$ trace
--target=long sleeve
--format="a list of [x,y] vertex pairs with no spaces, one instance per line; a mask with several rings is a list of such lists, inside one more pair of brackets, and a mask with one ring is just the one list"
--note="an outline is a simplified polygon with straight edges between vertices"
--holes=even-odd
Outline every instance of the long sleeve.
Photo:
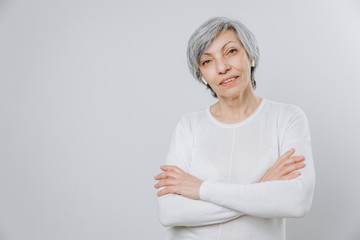
[[[176,194],[167,194],[158,198],[158,213],[161,224],[165,226],[200,226],[225,222],[243,215],[244,214],[210,202],[190,199]],[[172,132],[168,153],[166,159],[166,165],[174,165],[179,167],[185,171],[189,172],[191,161],[191,154],[193,143],[193,138],[191,134],[190,124],[187,118],[183,116],[177,123]]]
[[303,217],[309,210],[311,206],[315,183],[315,173],[312,154],[310,132],[307,118],[303,111],[297,107],[291,117],[290,116],[284,125],[279,142],[280,155],[282,155],[291,148],[295,148],[295,155],[304,155],[306,167],[299,170],[302,174],[293,180],[271,181],[261,183],[243,184],[232,184],[211,180],[204,181],[200,189],[200,199],[253,216],[268,218],[283,217]]

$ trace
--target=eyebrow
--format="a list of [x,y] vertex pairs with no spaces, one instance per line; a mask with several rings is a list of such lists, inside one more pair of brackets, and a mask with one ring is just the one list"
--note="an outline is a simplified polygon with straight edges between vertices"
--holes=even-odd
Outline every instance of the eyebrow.
[[[222,50],[230,43],[232,43],[230,42],[237,43],[233,41],[230,41],[225,44],[224,45],[221,49]],[[202,55],[211,55],[211,53],[208,53],[206,52]]]

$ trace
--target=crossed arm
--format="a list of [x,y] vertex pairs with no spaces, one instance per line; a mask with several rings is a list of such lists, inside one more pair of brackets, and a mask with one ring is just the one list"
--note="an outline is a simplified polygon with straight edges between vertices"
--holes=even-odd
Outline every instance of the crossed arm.
[[[161,169],[164,171],[153,178],[160,181],[155,186],[155,188],[162,188],[157,194],[159,197],[160,210],[159,214],[161,223],[165,226],[199,226],[225,222],[243,215],[246,211],[241,211],[234,206],[219,205],[208,201],[203,201],[205,197],[200,198],[200,189],[203,181],[187,173],[177,166],[169,165],[161,166]],[[301,175],[300,171],[294,171],[304,167],[303,156],[291,156],[294,152],[294,148],[286,153],[268,170],[259,183],[264,183],[268,181],[285,180],[291,180]],[[219,188],[225,188],[224,192],[233,192],[242,186],[236,185],[232,185],[225,183],[221,183],[206,181],[205,185],[210,182],[213,184],[220,184]],[[222,202],[224,198],[222,193],[218,192],[219,197],[218,202]],[[242,185],[246,186],[248,191],[251,191],[251,185]],[[232,186],[234,189],[225,189]],[[204,189],[202,189],[202,195],[204,195]]]
[[[154,187],[162,189],[158,192],[159,200],[159,215],[161,223],[165,226],[200,226],[228,221],[246,214],[261,217],[301,217],[305,215],[311,205],[315,177],[311,149],[309,130],[306,117],[301,112],[291,120],[281,145],[281,156],[257,183],[249,184],[231,184],[209,180],[203,181],[187,173],[188,167],[185,160],[188,156],[186,151],[176,151],[178,144],[171,144],[170,154],[166,165],[161,167],[163,172],[154,177],[158,182]],[[172,136],[172,142],[184,137],[185,133],[180,131],[181,125],[186,123],[180,121]],[[301,155],[294,156],[295,150]],[[284,150],[291,149],[284,154]],[[171,153],[176,153],[177,157]]]

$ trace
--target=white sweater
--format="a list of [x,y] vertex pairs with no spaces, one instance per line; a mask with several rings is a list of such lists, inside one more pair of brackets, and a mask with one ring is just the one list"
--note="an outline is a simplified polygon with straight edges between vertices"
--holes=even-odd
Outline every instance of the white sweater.
[[[253,114],[239,123],[229,124],[218,121],[210,112],[210,107],[197,112],[187,113],[179,119],[173,130],[165,165],[175,165],[204,181],[200,188],[200,200],[193,200],[177,194],[168,194],[158,198],[158,204],[159,216],[161,224],[167,227],[164,239],[169,240],[252,240],[281,240],[286,238],[285,227],[285,217],[302,217],[310,210],[315,183],[315,172],[313,163],[310,132],[306,115],[298,106],[274,102],[263,98],[260,104]],[[294,155],[304,155],[306,166],[298,171],[302,173],[297,179],[257,183],[278,158],[292,147],[296,150]]]

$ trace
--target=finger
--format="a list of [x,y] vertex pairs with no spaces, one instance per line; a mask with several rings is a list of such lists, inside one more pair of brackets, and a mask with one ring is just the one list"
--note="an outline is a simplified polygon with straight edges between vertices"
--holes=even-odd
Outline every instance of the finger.
[[175,185],[176,183],[175,179],[165,179],[167,180],[163,180],[154,185],[155,188],[159,188],[164,187]]
[[160,169],[164,171],[168,171],[168,170],[172,169],[172,165],[164,165],[160,166]]
[[154,177],[155,180],[160,180],[165,179],[169,177],[169,173],[167,172],[163,172],[159,174]]
[[163,171],[165,172],[159,174],[154,177],[155,180],[160,180],[168,178],[177,178],[178,176],[179,175],[175,172],[170,170],[166,171]]
[[172,165],[164,165],[160,167],[163,171],[169,171],[178,172],[176,173],[182,172],[182,169],[176,166]]
[[283,180],[290,180],[295,178],[301,175],[301,173],[299,172],[294,172],[290,173],[281,177],[280,179]]
[[292,148],[286,152],[281,156],[278,159],[274,164],[273,167],[278,168],[276,167],[280,167],[278,166],[284,163],[283,162],[287,160],[295,151],[295,150],[296,149]]
[[291,158],[289,157],[295,153],[295,149],[293,148],[292,148],[289,150],[280,157],[280,158],[284,159],[289,158]]
[[304,156],[300,155],[301,156],[294,156],[289,159],[287,163],[287,164],[291,164],[301,162],[305,160]]
[[165,189],[161,189],[161,190],[157,192],[157,196],[160,196],[158,197],[165,195],[169,193],[167,188],[163,188]]
[[300,169],[304,167],[305,167],[305,163],[303,162],[300,162],[296,163],[289,165],[285,167],[284,168],[282,172],[283,172],[283,175],[285,175]]
[[175,190],[175,188],[173,187],[166,187],[168,188],[164,188],[157,192],[157,196],[161,196],[171,193],[176,193]]

